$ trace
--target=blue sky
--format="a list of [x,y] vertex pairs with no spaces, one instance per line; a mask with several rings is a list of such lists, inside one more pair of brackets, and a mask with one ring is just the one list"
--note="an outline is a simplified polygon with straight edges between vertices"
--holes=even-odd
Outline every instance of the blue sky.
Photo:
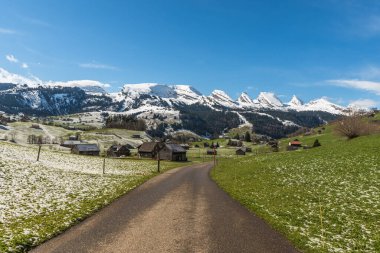
[[16,1],[0,0],[1,11],[0,20],[0,66],[8,71],[29,77],[36,76],[43,80],[63,81],[85,79],[97,80],[111,85],[109,91],[117,91],[125,83],[155,82],[165,84],[190,84],[206,95],[215,89],[223,89],[235,99],[241,91],[245,91],[255,98],[261,90],[275,92],[282,100],[288,101],[294,93],[305,101],[324,96],[335,102],[345,105],[354,102],[380,106],[380,1],[340,1],[336,0],[322,1],[223,1],[205,0],[183,1],[144,1],[96,1],[92,0],[70,1]]

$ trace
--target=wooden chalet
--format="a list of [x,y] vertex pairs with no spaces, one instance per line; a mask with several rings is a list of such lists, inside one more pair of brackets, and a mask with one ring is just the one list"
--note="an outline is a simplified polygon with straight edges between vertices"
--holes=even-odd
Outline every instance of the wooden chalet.
[[81,143],[83,144],[78,144],[73,147],[71,152],[75,154],[84,155],[86,155],[99,156],[100,152],[100,151],[99,147],[95,144],[85,144]]
[[130,155],[131,154],[130,149],[126,146],[128,145],[112,145],[107,151],[107,156],[110,157],[125,157]]
[[147,158],[157,158],[157,153],[159,149],[159,143],[157,142],[143,142],[138,148],[138,153],[140,157]]
[[246,148],[244,147],[240,147],[242,148],[238,148],[236,151],[236,155],[246,155]]
[[75,145],[82,144],[82,142],[78,140],[68,140],[64,141],[61,145],[61,146],[66,147],[72,149]]
[[186,151],[181,145],[175,144],[164,144],[164,146],[160,149],[159,154],[159,158],[163,160],[178,161],[187,161]]

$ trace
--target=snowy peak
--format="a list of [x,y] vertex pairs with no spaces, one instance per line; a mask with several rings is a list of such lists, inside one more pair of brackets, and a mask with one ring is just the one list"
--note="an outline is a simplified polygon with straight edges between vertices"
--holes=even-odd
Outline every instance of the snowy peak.
[[241,94],[237,100],[239,103],[244,104],[251,104],[255,103],[253,101],[246,92],[245,92],[241,93]]
[[345,108],[341,106],[335,104],[331,102],[324,98],[320,98],[320,99],[313,100],[303,106],[303,110],[308,111],[323,111],[328,112],[334,114],[342,114],[345,112]]
[[224,91],[220,90],[214,90],[208,98],[215,104],[218,105],[230,108],[234,108],[238,107],[238,106],[235,101],[232,100]]
[[304,104],[302,100],[301,100],[295,95],[294,94],[292,98],[288,103],[288,105],[291,107],[299,107],[303,105]]
[[284,106],[280,99],[273,93],[269,92],[260,92],[259,96],[258,96],[257,100],[263,107],[276,108],[282,107]]

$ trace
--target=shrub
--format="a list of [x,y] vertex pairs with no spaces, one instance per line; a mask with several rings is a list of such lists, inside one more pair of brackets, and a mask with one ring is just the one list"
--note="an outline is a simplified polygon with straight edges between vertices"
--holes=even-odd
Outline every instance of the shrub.
[[355,113],[353,114],[345,117],[336,123],[335,130],[339,135],[349,138],[347,139],[352,139],[360,136],[372,134],[376,132],[377,132],[378,128],[375,124],[371,123],[367,120],[363,119],[363,117],[359,114]]

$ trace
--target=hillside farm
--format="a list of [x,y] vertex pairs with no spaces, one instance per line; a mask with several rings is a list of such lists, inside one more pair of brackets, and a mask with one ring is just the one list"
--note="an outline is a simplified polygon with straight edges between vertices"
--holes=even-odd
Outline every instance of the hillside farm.
[[[38,147],[26,147],[0,141],[0,252],[24,252],[31,247],[39,244],[71,226],[121,195],[136,187],[144,181],[156,174],[157,166],[155,161],[149,160],[123,159],[106,159],[105,172],[103,176],[103,159],[99,157],[90,157],[74,155],[42,149],[39,162],[36,162]],[[160,166],[163,171],[175,167],[184,166],[184,163],[170,163],[162,161]]]
[[[324,133],[311,136],[299,137],[302,142],[311,146],[317,137],[323,146],[317,148],[287,152],[283,152],[239,158],[222,159],[214,170],[212,176],[223,189],[249,209],[264,219],[288,238],[300,249],[304,252],[380,252],[380,155],[380,135],[363,136],[349,141],[334,135],[329,127]],[[282,151],[290,139],[285,139],[280,142]]]

